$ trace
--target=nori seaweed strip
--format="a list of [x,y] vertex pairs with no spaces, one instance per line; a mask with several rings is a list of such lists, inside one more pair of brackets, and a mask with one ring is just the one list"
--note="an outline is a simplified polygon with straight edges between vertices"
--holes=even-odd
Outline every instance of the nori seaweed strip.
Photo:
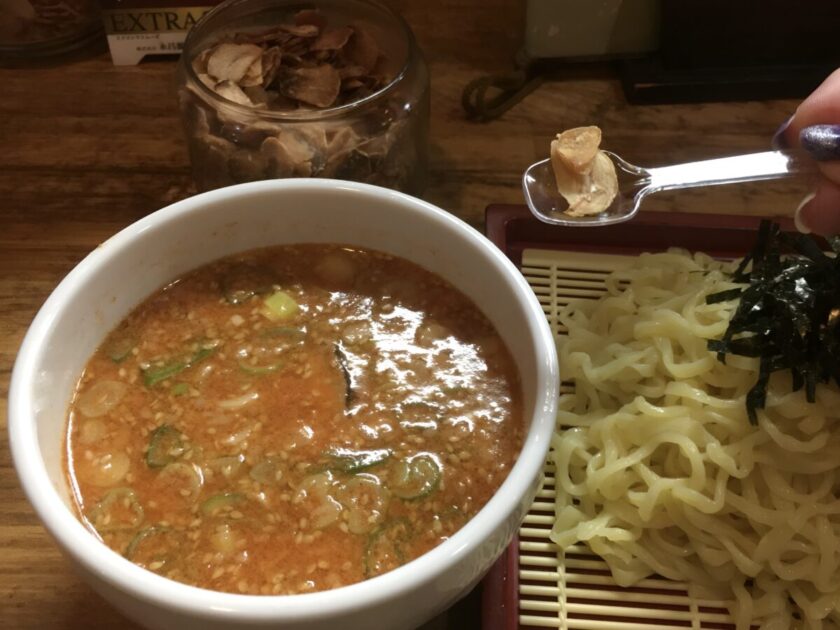
[[343,376],[345,384],[345,407],[349,407],[355,398],[353,378],[347,365],[347,358],[345,352],[340,343],[334,343],[334,353],[335,357]]
[[771,222],[767,220],[762,220],[759,227],[756,244],[751,252],[743,258],[733,275],[734,282],[745,282],[749,280],[750,273],[745,273],[746,267],[759,255],[763,257],[767,241],[770,235],[770,228]]
[[800,390],[805,384],[805,380],[803,374],[800,370],[795,367],[791,367],[792,377],[793,378],[792,389],[795,392]]
[[779,242],[788,246],[804,256],[808,257],[811,261],[821,263],[831,263],[831,259],[827,256],[813,239],[804,234],[795,234],[779,233]]
[[817,375],[812,371],[809,370],[805,372],[805,385],[806,397],[807,401],[811,403],[815,402],[816,392],[816,379]]
[[707,340],[707,346],[708,350],[718,353],[726,353],[729,345],[722,340]]
[[769,363],[767,359],[763,358],[760,360],[759,375],[756,383],[746,396],[746,407],[750,423],[757,426],[757,409],[763,409],[766,402],[766,392],[770,374]]
[[706,297],[706,304],[713,304],[737,298],[740,296],[743,290],[740,287],[711,294]]
[[[804,388],[808,402],[815,401],[817,383],[833,380],[840,386],[840,257],[828,256],[811,236],[782,233],[778,224],[762,221],[755,246],[750,254],[743,259],[733,275],[733,281],[748,283],[747,288],[727,290],[707,296],[706,302],[710,304],[740,297],[739,303],[722,338],[708,341],[708,347],[723,362],[727,353],[760,358],[759,374],[756,383],[747,395],[746,405],[750,423],[757,423],[757,410],[764,407],[769,376],[775,371],[790,370],[794,392]],[[832,237],[827,240],[834,251],[840,253],[840,238]],[[793,251],[792,255],[783,255],[783,251]],[[752,266],[749,272],[744,271],[751,262]]]
[[756,337],[749,337],[732,340],[727,345],[718,340],[710,340],[708,343],[708,349],[717,352],[724,352],[737,355],[751,357],[757,357],[761,356],[761,347]]

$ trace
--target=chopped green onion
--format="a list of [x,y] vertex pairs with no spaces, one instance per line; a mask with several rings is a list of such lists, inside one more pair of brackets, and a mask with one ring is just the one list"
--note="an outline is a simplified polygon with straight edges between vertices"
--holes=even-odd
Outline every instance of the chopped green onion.
[[222,291],[226,301],[230,304],[235,305],[241,304],[258,295],[262,295],[271,292],[275,281],[274,273],[266,268],[246,263],[232,265],[220,280]]
[[325,458],[324,467],[330,470],[351,474],[360,472],[381,464],[385,462],[391,455],[391,451],[387,449],[359,450],[354,450],[341,447],[337,447],[327,451],[324,456]]
[[389,499],[388,491],[384,488],[378,478],[373,475],[361,474],[352,477],[339,486],[336,496],[340,503],[348,510],[347,517],[347,525],[350,532],[356,534],[368,533],[378,525],[386,516]]
[[188,383],[181,382],[175,384],[171,387],[170,392],[173,396],[182,396],[188,394],[190,389]]
[[141,530],[134,536],[127,546],[123,554],[125,558],[131,560],[141,543],[146,539],[153,536],[169,531],[169,527],[157,526],[152,526]]
[[298,313],[299,307],[297,303],[288,293],[279,290],[264,299],[264,307],[262,311],[269,319],[276,320],[280,320],[291,319]]
[[441,477],[441,465],[429,454],[420,454],[406,460],[402,460],[391,470],[390,488],[394,495],[405,500],[414,500],[424,498],[436,490],[439,485]]
[[211,356],[216,352],[217,346],[203,346],[192,356],[188,363],[188,368],[198,363]]
[[233,492],[225,492],[213,496],[204,501],[200,507],[201,513],[206,516],[216,516],[221,511],[230,511],[236,505],[246,501],[245,494]]
[[162,381],[167,379],[179,373],[188,367],[187,363],[182,361],[167,364],[158,368],[149,368],[143,371],[144,382],[146,386],[151,387]]
[[196,498],[200,492],[204,482],[203,477],[199,469],[195,464],[182,462],[173,462],[168,464],[160,471],[159,476],[162,479],[175,475],[184,477],[189,482],[189,487],[190,497]]
[[146,456],[147,465],[152,468],[161,468],[181,457],[186,450],[184,442],[184,436],[175,428],[167,424],[163,424],[155,429],[151,435],[149,446]]
[[310,525],[317,529],[323,529],[335,523],[342,514],[343,507],[331,494],[334,488],[333,476],[327,471],[305,477],[298,486],[295,498],[295,502],[306,501],[305,505],[308,512]]
[[216,351],[217,347],[213,346],[201,346],[194,354],[187,358],[171,362],[162,366],[150,367],[142,370],[145,386],[151,387],[180,373],[188,368],[193,366],[209,357]]
[[115,363],[119,363],[126,359],[129,356],[136,345],[136,341],[134,338],[126,336],[127,337],[119,337],[106,343],[105,351],[108,357]]
[[139,530],[127,545],[123,554],[125,558],[147,569],[159,574],[167,574],[180,563],[185,536],[183,530],[162,525],[155,525]]
[[279,361],[273,364],[262,366],[250,365],[242,361],[240,361],[238,365],[241,370],[247,374],[257,376],[265,375],[276,371],[284,365],[284,361]]
[[405,518],[397,518],[386,523],[370,534],[365,547],[364,560],[364,572],[367,579],[395,569],[405,563],[406,558],[404,547],[411,535],[410,523]]
[[[442,533],[448,535],[457,530],[468,520],[467,516],[461,509],[456,506],[449,506],[434,517],[433,526],[433,530],[437,533]],[[437,528],[441,528],[439,532]]]
[[207,462],[205,466],[214,471],[218,472],[227,479],[230,480],[238,476],[238,474],[244,462],[244,455],[232,455],[217,457]]
[[[144,511],[134,491],[126,486],[110,489],[89,513],[88,519],[98,532],[103,532],[134,528],[139,526],[144,521]],[[114,510],[122,505],[128,510],[127,519],[115,518]]]
[[256,482],[266,484],[271,484],[280,482],[283,478],[283,467],[279,461],[275,458],[269,457],[254,465],[249,472],[249,476]]

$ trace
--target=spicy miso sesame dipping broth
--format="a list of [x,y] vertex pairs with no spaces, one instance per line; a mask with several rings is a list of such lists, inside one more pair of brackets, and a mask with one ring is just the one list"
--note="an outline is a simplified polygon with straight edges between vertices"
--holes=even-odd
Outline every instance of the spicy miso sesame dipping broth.
[[492,324],[469,299],[443,279],[407,261],[384,253],[334,245],[306,245],[272,247],[225,259],[196,270],[152,295],[119,324],[88,362],[68,414],[66,470],[81,520],[115,552],[159,575],[204,588],[246,594],[293,594],[334,588],[377,576],[408,562],[446,540],[479,511],[505,479],[519,452],[524,431],[520,385],[513,359]]

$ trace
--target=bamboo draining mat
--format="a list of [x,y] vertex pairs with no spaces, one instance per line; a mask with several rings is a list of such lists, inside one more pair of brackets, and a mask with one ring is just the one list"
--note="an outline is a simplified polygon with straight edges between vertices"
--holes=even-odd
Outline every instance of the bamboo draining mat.
[[[619,587],[613,580],[605,562],[581,544],[562,551],[548,537],[554,517],[554,469],[548,462],[544,470],[545,482],[519,531],[519,591],[518,598],[520,628],[554,628],[565,630],[673,630],[688,628],[699,630],[720,630],[732,627],[729,613],[721,602],[705,600],[694,595],[689,585],[656,577],[649,578],[630,588]],[[595,299],[605,292],[604,280],[608,273],[627,265],[632,257],[622,255],[526,249],[522,256],[522,272],[540,301],[556,338],[562,337],[567,331],[557,322],[557,312],[572,299]],[[570,384],[564,383],[560,391],[568,391]]]

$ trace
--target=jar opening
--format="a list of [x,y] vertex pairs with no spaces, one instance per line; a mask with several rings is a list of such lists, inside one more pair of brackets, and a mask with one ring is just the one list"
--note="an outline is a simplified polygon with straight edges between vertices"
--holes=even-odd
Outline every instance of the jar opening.
[[[357,0],[305,2],[291,0],[228,0],[205,14],[188,34],[182,55],[181,64],[190,88],[201,98],[216,107],[222,107],[240,115],[279,121],[309,121],[345,115],[383,98],[403,81],[417,54],[414,36],[404,19],[389,7],[375,0]],[[275,19],[261,21],[254,19],[262,16],[283,15],[290,19],[298,10],[319,9],[329,16],[334,12],[349,15],[356,9],[361,9],[387,23],[382,27],[394,33],[405,49],[402,55],[402,63],[398,65],[391,78],[377,90],[360,98],[344,103],[321,108],[286,110],[275,110],[240,104],[223,97],[201,81],[192,63],[200,53],[229,35],[239,32],[256,31],[285,23]]]

